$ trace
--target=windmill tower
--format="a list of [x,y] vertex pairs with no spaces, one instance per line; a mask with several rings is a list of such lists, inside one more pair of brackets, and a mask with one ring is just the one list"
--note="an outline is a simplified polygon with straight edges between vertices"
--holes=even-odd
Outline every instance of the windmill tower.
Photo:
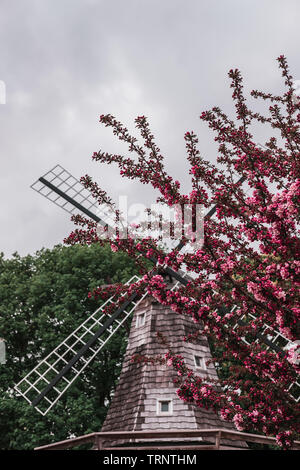
[[[195,326],[192,321],[171,311],[151,299],[146,293],[142,294],[132,292],[114,311],[107,315],[106,309],[115,302],[114,295],[109,299],[88,318],[15,386],[16,390],[43,415],[49,411],[106,344],[118,329],[122,327],[133,313],[133,319],[127,349],[118,386],[102,430],[137,430],[171,428],[209,428],[213,427],[232,428],[230,424],[222,422],[214,413],[185,404],[177,396],[175,387],[173,383],[174,373],[172,369],[162,365],[132,364],[131,359],[133,353],[152,356],[162,352],[162,345],[158,340],[156,334],[157,330],[166,335],[174,352],[183,356],[187,365],[210,380],[217,378],[214,366],[206,364],[211,356],[207,340],[203,339],[197,346],[182,342],[182,337],[191,332]],[[99,223],[102,219],[95,214],[96,204],[91,194],[67,171],[58,165],[32,185],[35,190],[71,214],[80,212]],[[262,341],[269,348],[279,352],[290,342],[278,332],[265,326],[257,335],[257,341]],[[175,289],[179,284],[186,285],[188,281],[184,274],[176,272],[166,266],[163,271],[172,278],[173,286],[169,288]],[[300,398],[300,384],[298,380],[290,385],[290,392],[297,402]],[[128,281],[128,286],[139,279],[135,277]],[[241,318],[237,323],[244,324],[245,319]],[[213,208],[206,217],[212,216],[214,212]],[[266,328],[269,335],[263,334]],[[155,265],[157,260],[152,259]],[[238,324],[230,326],[235,328]]]
[[[233,424],[222,421],[213,411],[183,402],[177,395],[174,380],[178,377],[175,371],[166,364],[141,362],[133,362],[132,357],[139,355],[149,358],[156,357],[167,352],[170,345],[174,354],[180,354],[186,365],[207,382],[217,380],[217,374],[213,364],[208,362],[211,358],[211,354],[207,339],[203,336],[197,344],[182,341],[182,338],[197,331],[199,327],[188,317],[184,315],[179,315],[150,297],[146,297],[134,311],[128,344],[118,384],[101,431],[148,431],[214,429],[220,428],[234,430]],[[243,442],[239,441],[234,443],[228,440],[223,443],[240,448],[247,447]],[[160,334],[168,339],[168,345],[164,345],[157,333],[158,329]],[[106,441],[102,445],[111,447],[121,442]],[[172,441],[185,440],[177,438],[167,438],[168,442]],[[205,441],[210,442],[209,438]]]

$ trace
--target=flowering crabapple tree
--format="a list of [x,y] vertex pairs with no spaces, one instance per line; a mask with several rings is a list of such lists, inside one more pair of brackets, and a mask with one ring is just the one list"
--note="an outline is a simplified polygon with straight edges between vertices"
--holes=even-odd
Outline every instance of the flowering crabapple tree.
[[[157,240],[146,238],[137,241],[130,238],[100,239],[97,234],[96,223],[79,215],[72,217],[77,227],[65,241],[70,244],[108,243],[114,251],[123,250],[135,260],[143,277],[128,288],[118,284],[117,291],[122,302],[134,291],[148,290],[149,294],[180,315],[190,315],[200,330],[182,341],[196,341],[203,334],[222,351],[222,357],[212,358],[221,368],[224,363],[229,364],[227,372],[216,384],[199,377],[170,349],[164,358],[166,363],[177,371],[177,393],[182,400],[200,407],[211,408],[225,420],[234,422],[237,430],[275,435],[279,445],[287,449],[299,434],[299,407],[287,391],[299,372],[296,346],[289,350],[275,351],[267,348],[263,341],[255,341],[257,333],[266,325],[279,331],[296,345],[299,337],[299,301],[300,245],[299,241],[300,149],[300,104],[293,94],[293,82],[285,56],[279,56],[278,61],[285,87],[284,93],[280,96],[258,91],[251,91],[252,98],[264,100],[267,104],[265,115],[251,110],[244,97],[241,73],[237,70],[229,70],[236,119],[230,119],[218,106],[202,113],[200,117],[214,132],[218,148],[217,165],[213,164],[201,156],[198,146],[198,138],[194,132],[187,132],[184,136],[191,183],[189,194],[182,194],[180,182],[173,179],[166,171],[163,158],[150,130],[147,118],[143,116],[136,117],[135,124],[143,140],[142,145],[111,115],[100,115],[100,123],[112,129],[114,135],[127,144],[131,156],[107,153],[101,150],[93,154],[93,161],[108,164],[117,164],[123,177],[149,184],[160,193],[156,201],[169,205],[201,204],[206,209],[216,204],[216,215],[204,221],[204,245],[193,252],[180,252],[176,249],[163,250]],[[155,256],[159,264],[168,266],[177,271],[183,266],[193,275],[187,285],[172,291],[168,290],[163,277],[157,273],[157,266],[150,270],[146,260]],[[82,185],[89,189],[100,204],[109,204],[119,215],[110,197],[87,175],[81,178]],[[263,146],[256,143],[252,131],[254,125],[264,125],[267,136]],[[97,288],[91,295],[103,298],[112,290]],[[234,327],[240,318],[248,318],[247,322]],[[236,183],[242,176],[244,184]],[[247,336],[248,344],[241,340]]]

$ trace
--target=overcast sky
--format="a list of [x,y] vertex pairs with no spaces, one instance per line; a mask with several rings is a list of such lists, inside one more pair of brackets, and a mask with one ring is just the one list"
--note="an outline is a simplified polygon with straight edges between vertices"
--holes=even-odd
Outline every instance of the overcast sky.
[[114,115],[132,130],[134,117],[144,114],[149,117],[152,129],[167,160],[167,168],[177,178],[184,181],[184,189],[189,190],[189,179],[184,175],[186,168],[183,134],[188,130],[194,130],[199,136],[202,154],[213,161],[215,157],[215,148],[211,134],[198,118],[202,111],[217,104],[228,113],[232,113],[231,94],[227,73],[230,68],[239,68],[243,73],[246,91],[256,88],[276,92],[282,92],[282,82],[276,59],[281,53],[286,55],[295,79],[300,79],[299,42],[300,1],[296,0],[124,0],[0,0],[0,79],[6,84],[6,104],[0,104],[0,143],[1,161],[0,184],[1,223],[0,248],[8,258],[15,250],[23,255],[60,243],[73,227],[67,214],[32,190],[30,186],[37,178],[59,163],[77,177],[89,173],[115,198],[120,194],[128,194],[132,202],[148,202],[156,196],[151,190],[120,178],[117,169],[91,162],[91,154],[100,148],[109,151],[126,149],[119,146],[110,131],[99,124],[99,115],[109,113]]

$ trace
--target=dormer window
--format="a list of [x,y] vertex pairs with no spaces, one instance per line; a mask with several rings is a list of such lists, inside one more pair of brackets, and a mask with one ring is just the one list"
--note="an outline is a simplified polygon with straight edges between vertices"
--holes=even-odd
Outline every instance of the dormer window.
[[194,358],[195,365],[197,369],[205,370],[207,369],[206,364],[205,358],[202,356],[195,355]]
[[157,400],[157,415],[162,415],[160,416],[167,415],[172,415],[173,411],[173,406],[172,399],[159,399],[161,400]]
[[142,313],[138,313],[136,317],[136,327],[138,328],[144,326],[146,317],[146,313],[144,312]]

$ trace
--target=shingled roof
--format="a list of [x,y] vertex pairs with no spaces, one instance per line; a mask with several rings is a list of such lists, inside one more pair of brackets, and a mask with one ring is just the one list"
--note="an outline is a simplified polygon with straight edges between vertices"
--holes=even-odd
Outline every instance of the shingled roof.
[[[132,361],[132,356],[138,354],[150,357],[167,352],[167,346],[163,345],[156,335],[158,331],[166,337],[171,346],[174,353],[182,355],[187,366],[196,371],[197,375],[204,376],[209,380],[218,378],[213,363],[208,364],[204,370],[196,367],[195,356],[201,357],[206,361],[212,358],[207,339],[203,335],[197,344],[182,341],[183,337],[199,328],[187,315],[180,315],[159,303],[149,296],[136,309],[133,317],[127,347],[119,380],[113,399],[101,431],[129,431],[174,430],[183,429],[187,430],[220,428],[225,429],[235,429],[231,423],[225,422],[211,410],[207,410],[185,402],[178,398],[173,380],[176,376],[176,372],[168,365],[137,363]],[[160,412],[160,401],[169,401],[169,413]],[[145,315],[144,324],[138,325],[137,316]],[[234,447],[246,447],[245,443],[235,441]],[[225,445],[233,445],[229,440]],[[109,442],[110,447],[115,443]]]

